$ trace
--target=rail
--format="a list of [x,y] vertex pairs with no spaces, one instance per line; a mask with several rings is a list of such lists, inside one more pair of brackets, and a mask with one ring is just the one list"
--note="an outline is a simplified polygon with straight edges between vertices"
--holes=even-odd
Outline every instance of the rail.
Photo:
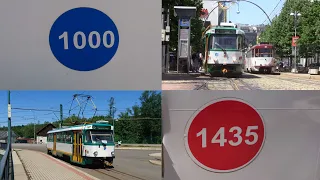
[[7,147],[3,149],[6,149],[5,153],[2,158],[1,160],[0,167],[0,179],[3,180],[13,180],[14,178],[13,162],[12,157],[12,150],[11,146],[6,144],[7,145],[1,144],[1,147]]

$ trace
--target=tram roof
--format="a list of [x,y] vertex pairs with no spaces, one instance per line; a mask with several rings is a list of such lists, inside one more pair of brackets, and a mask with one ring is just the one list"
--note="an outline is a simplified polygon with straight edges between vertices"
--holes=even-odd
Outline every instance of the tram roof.
[[64,128],[54,129],[50,131],[47,132],[47,134],[59,132],[71,131],[76,130],[93,129],[93,127],[111,127],[113,126],[107,123],[91,123],[89,124],[85,124],[72,126]]
[[271,44],[258,44],[253,46],[249,49],[260,49],[271,48],[275,47]]

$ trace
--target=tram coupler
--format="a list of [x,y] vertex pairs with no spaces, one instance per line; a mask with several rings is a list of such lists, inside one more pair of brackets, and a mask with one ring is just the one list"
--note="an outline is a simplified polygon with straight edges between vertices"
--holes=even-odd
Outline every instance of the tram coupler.
[[104,164],[109,167],[112,167],[114,165],[108,161],[104,161]]

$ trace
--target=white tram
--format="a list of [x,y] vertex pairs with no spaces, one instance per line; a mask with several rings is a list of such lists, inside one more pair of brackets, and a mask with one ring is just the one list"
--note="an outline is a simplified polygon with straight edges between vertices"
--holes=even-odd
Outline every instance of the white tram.
[[267,73],[269,74],[275,72],[276,66],[274,55],[275,55],[273,45],[272,45],[268,43],[262,43],[252,47],[246,52],[245,67],[245,71],[253,73],[256,72],[263,73]]
[[48,137],[47,150],[48,154],[58,157],[65,158],[69,160],[74,163],[85,165],[92,165],[92,164],[112,166],[113,160],[115,157],[115,146],[113,134],[113,126],[107,123],[107,121],[97,121],[96,123],[79,125],[73,126],[67,128],[55,129],[48,132]]

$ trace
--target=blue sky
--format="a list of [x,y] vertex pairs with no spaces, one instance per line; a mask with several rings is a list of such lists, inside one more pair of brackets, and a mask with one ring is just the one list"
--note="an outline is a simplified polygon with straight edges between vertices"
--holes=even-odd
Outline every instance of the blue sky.
[[[239,5],[240,14],[237,14],[238,7],[237,4],[233,5],[229,10],[228,15],[228,21],[231,21],[230,20],[235,23],[239,23],[246,24],[255,25],[264,23],[265,24],[269,23],[265,14],[259,8],[254,5],[247,2],[240,2]],[[260,6],[270,17],[271,20],[276,15],[280,13],[282,8],[285,1],[286,0],[250,0]],[[277,3],[279,5],[276,7]]]
[[[115,117],[121,112],[125,111],[127,107],[128,108],[140,103],[139,97],[143,91],[11,91],[11,102],[12,108],[23,108],[34,109],[51,110],[55,110],[59,111],[60,105],[61,103],[63,106],[63,111],[64,117],[69,117],[69,111],[73,97],[73,94],[83,94],[90,95],[94,98],[93,100],[98,110],[96,115],[106,115],[108,112],[108,102],[111,97],[114,97],[115,101],[115,106],[117,110]],[[55,121],[60,114],[59,112],[54,113],[51,111],[40,111],[20,110],[12,109],[12,125],[18,125],[27,124],[34,121],[35,116],[36,122],[40,121],[40,123],[46,121]],[[7,111],[8,91],[0,91],[0,126],[7,126]],[[94,112],[92,109],[91,103],[88,103],[85,112],[85,117],[92,117]],[[80,108],[77,108],[70,112],[72,113],[78,114]],[[72,107],[76,107],[77,103],[75,100]]]

